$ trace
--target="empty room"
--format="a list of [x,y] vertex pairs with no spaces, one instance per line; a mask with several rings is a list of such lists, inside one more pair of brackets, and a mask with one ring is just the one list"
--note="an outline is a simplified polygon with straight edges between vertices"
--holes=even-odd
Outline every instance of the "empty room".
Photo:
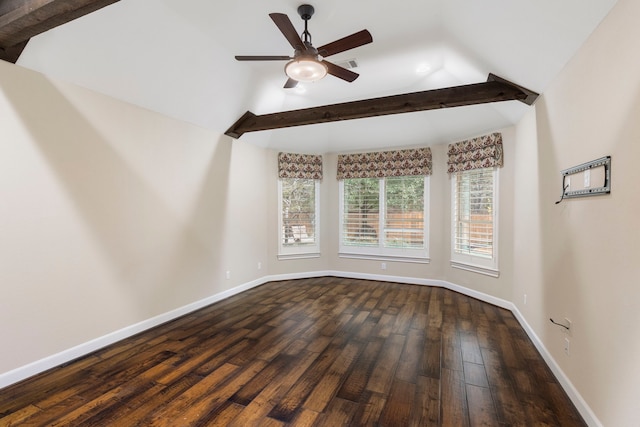
[[292,2],[288,0],[229,2],[161,0],[0,0],[0,343],[0,426],[362,426],[640,426],[640,335],[640,227],[635,223],[640,205],[640,109],[640,2],[633,0],[554,1],[450,0]]

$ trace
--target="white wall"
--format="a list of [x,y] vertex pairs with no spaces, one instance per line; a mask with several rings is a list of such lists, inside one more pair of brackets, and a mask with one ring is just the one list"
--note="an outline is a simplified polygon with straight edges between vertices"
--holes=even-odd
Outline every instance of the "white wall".
[[[515,244],[513,301],[599,420],[605,426],[640,426],[638,398],[640,391],[640,336],[636,330],[640,320],[640,229],[637,225],[640,196],[640,60],[638,53],[640,3],[635,0],[620,0],[609,15],[517,127],[514,221]],[[607,155],[612,156],[612,191],[610,195],[568,200],[556,205],[562,189],[560,170]],[[573,326],[569,336],[549,322],[549,317],[572,320]],[[570,356],[565,355],[563,345],[565,336],[570,339]],[[527,305],[523,299],[525,293],[528,297]]]
[[[266,210],[266,151],[71,85],[54,82],[41,75],[0,61],[0,307],[0,339],[5,349],[0,356],[0,374],[229,289],[265,275],[256,268],[259,261],[267,267],[267,217],[255,214]],[[231,279],[225,279],[226,270],[231,272]]]

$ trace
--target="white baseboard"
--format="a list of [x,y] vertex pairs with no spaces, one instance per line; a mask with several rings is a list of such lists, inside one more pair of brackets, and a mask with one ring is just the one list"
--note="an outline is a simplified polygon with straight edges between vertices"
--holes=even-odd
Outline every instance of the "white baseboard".
[[445,281],[419,278],[348,272],[330,270],[322,271],[295,273],[266,276],[241,285],[119,330],[13,370],[0,375],[0,389],[88,354],[99,349],[189,313],[242,292],[271,281],[290,280],[327,276],[403,283],[439,287],[451,290],[512,311],[514,315],[536,347],[588,425],[594,427],[602,427],[601,423],[554,359],[518,309],[512,302]]
[[518,309],[512,302],[505,300],[442,280],[434,280],[405,277],[331,271],[326,273],[332,276],[404,283],[441,287],[460,293],[508,310],[512,312],[536,347],[583,418],[588,425],[592,427],[602,427],[602,425],[591,409],[554,359]]
[[61,365],[144,331],[177,318],[224,299],[267,282],[264,277],[233,288],[195,302],[121,329],[44,358],[5,373],[0,374],[0,388],[13,384],[50,369]]
[[553,357],[533,330],[517,307],[514,304],[511,310],[512,312],[550,368],[560,384],[580,413],[587,425],[591,427],[602,427],[602,424],[585,401]]
[[326,275],[349,278],[383,281],[412,284],[439,287],[451,290],[489,303],[506,309],[511,310],[513,306],[511,302],[480,292],[445,281],[410,277],[358,273],[335,271],[327,271]]
[[572,402],[580,413],[587,425],[591,427],[602,427],[602,424],[563,371],[518,309],[512,302],[445,281],[408,277],[337,271],[325,271],[323,272],[307,273],[303,276],[287,275],[286,279],[302,278],[324,276],[332,276],[359,279],[385,281],[439,287],[445,288],[508,310],[512,312],[560,383]]

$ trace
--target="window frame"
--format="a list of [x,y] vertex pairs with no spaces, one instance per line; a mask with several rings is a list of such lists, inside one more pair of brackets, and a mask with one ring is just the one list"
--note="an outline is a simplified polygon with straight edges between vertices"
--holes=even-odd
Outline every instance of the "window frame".
[[429,175],[422,175],[424,182],[424,193],[423,236],[424,248],[385,247],[384,235],[386,212],[385,193],[386,183],[385,178],[377,178],[379,181],[379,197],[378,201],[379,207],[378,230],[381,230],[377,246],[368,246],[350,245],[344,244],[344,224],[345,202],[344,182],[350,178],[339,180],[339,230],[338,235],[339,249],[338,256],[342,258],[369,259],[388,261],[395,261],[417,263],[429,263],[429,241],[430,235],[429,231],[430,181]]
[[[450,262],[452,267],[494,277],[499,277],[499,265],[498,261],[499,247],[499,167],[490,167],[492,168],[475,169],[451,173],[451,257]],[[492,257],[485,257],[471,254],[467,254],[456,252],[457,228],[458,219],[457,217],[456,206],[458,199],[457,185],[459,174],[472,173],[485,169],[492,169],[492,189],[493,193],[492,198]]]
[[[316,179],[296,178],[278,178],[278,241],[278,260],[289,259],[312,258],[320,257],[320,180]],[[315,186],[314,209],[314,221],[315,225],[314,236],[314,243],[301,245],[284,245],[283,203],[283,180],[289,180],[291,179],[303,179],[313,181]]]

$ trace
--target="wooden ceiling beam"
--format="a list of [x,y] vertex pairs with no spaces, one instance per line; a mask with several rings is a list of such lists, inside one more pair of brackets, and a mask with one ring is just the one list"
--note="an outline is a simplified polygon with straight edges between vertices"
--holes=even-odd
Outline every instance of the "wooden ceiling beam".
[[5,48],[0,47],[0,60],[2,60],[13,63],[16,63],[19,57],[26,46],[28,41],[25,41],[13,46]]
[[32,37],[114,3],[120,0],[0,0],[0,58],[14,63],[26,45],[27,41]]
[[376,98],[262,115],[256,115],[248,111],[224,133],[237,139],[247,132],[258,131],[329,122],[437,109],[496,102],[515,100],[531,105],[537,98],[538,94],[490,73],[487,82]]

